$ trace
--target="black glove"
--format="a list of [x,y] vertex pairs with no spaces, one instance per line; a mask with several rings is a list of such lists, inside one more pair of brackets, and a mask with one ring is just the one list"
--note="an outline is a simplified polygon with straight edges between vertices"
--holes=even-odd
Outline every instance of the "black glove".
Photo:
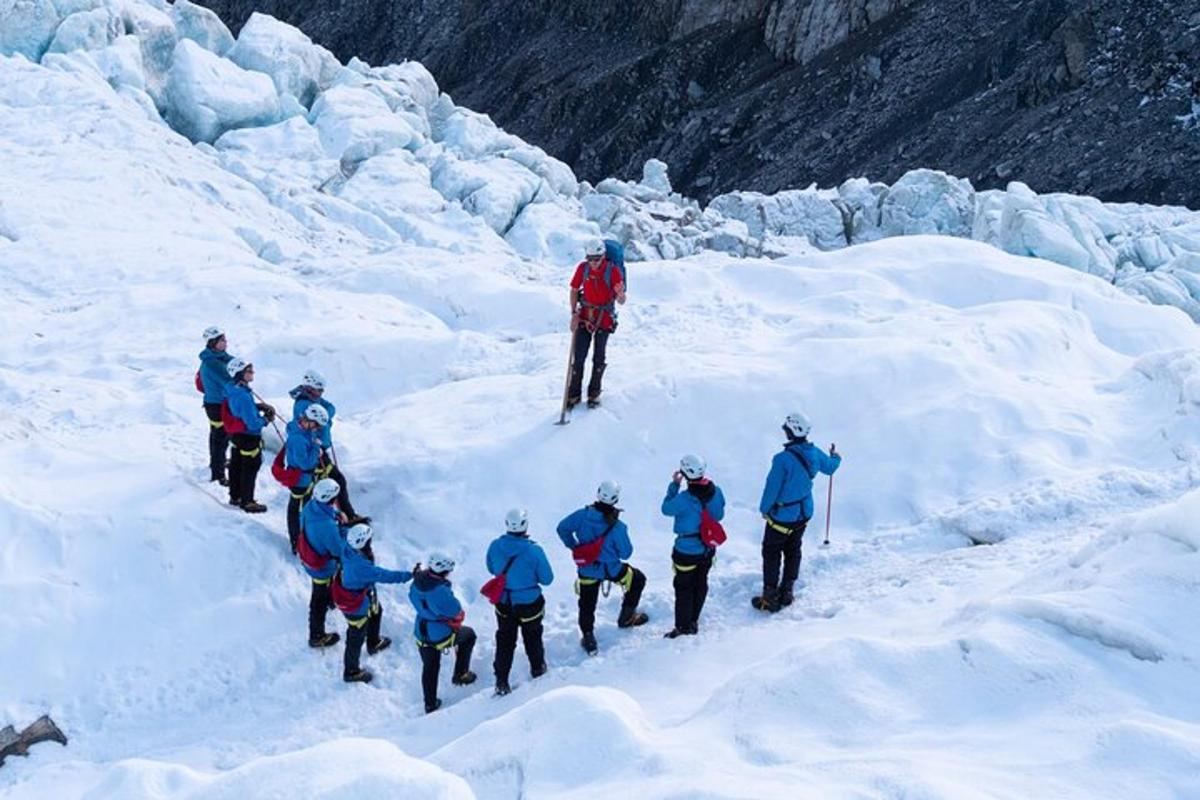
[[262,409],[262,413],[265,420],[269,423],[274,421],[275,417],[275,410],[271,406],[267,406]]

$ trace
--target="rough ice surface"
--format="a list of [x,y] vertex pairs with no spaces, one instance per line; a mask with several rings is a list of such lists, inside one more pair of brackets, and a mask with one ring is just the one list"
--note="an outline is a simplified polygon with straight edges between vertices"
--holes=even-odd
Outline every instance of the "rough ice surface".
[[61,53],[79,50],[97,50],[105,48],[125,33],[121,17],[108,8],[98,8],[88,11],[81,11],[66,17],[58,27],[53,39],[47,49],[48,53]]
[[340,65],[328,51],[314,44],[309,37],[296,28],[267,15],[255,12],[250,17],[241,30],[234,45],[227,53],[228,58],[244,69],[257,71],[269,75],[280,94],[289,94],[307,108],[311,106],[319,91],[329,85]]
[[227,131],[242,127],[274,124],[281,116],[280,102],[270,78],[258,72],[246,71],[206,50],[189,39],[177,44],[165,91],[166,118],[172,127],[195,142],[213,142]]
[[53,39],[62,17],[51,0],[0,0],[0,55],[21,54],[34,62],[40,59]]
[[202,47],[218,55],[225,56],[234,45],[235,40],[228,28],[215,13],[209,9],[186,0],[176,0],[171,6],[170,13],[180,37],[194,41]]

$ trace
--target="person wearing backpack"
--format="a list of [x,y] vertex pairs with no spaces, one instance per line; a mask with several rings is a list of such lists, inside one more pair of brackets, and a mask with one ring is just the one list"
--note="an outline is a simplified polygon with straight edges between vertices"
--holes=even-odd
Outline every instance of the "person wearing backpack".
[[[793,589],[800,569],[802,537],[814,511],[812,492],[814,478],[820,473],[832,476],[841,463],[841,455],[831,451],[829,455],[807,440],[812,426],[807,416],[799,412],[793,412],[786,417],[782,427],[788,439],[782,451],[774,455],[761,498],[760,508],[765,524],[762,546],[763,570],[763,594],[752,599],[752,605],[759,610],[776,612],[794,601]],[[780,562],[782,558],[783,574],[780,582]]]
[[337,499],[339,508],[351,521],[367,519],[357,515],[350,501],[347,481],[333,457],[332,427],[336,411],[334,404],[323,397],[326,383],[323,375],[314,369],[309,369],[303,374],[300,384],[290,391],[289,395],[294,400],[293,415],[295,419],[301,417],[307,409],[315,405],[325,409],[329,422],[320,430],[320,444],[323,463],[316,475],[317,479],[329,477],[335,480],[341,488]]
[[531,678],[538,678],[547,671],[543,642],[543,623],[545,603],[541,588],[553,582],[553,572],[543,548],[528,537],[528,515],[525,509],[514,508],[507,513],[505,519],[506,533],[493,541],[487,550],[486,563],[488,571],[498,578],[503,575],[503,585],[495,606],[497,626],[494,668],[497,696],[508,695],[511,690],[509,678],[517,643],[518,629],[530,664]]
[[338,492],[336,481],[326,478],[317,482],[313,489],[311,500],[305,504],[301,513],[301,529],[297,541],[297,554],[311,581],[311,589],[308,620],[309,626],[308,645],[313,648],[325,648],[335,644],[341,639],[338,633],[325,631],[326,615],[332,604],[331,582],[339,567],[344,548],[344,519],[333,504]]
[[437,696],[441,657],[453,647],[456,653],[452,682],[456,686],[473,684],[477,676],[470,669],[471,656],[476,639],[475,630],[462,624],[466,613],[455,596],[448,578],[456,563],[447,556],[437,553],[429,556],[426,569],[416,568],[409,594],[410,600],[416,612],[414,634],[422,660],[422,688],[426,714],[431,713],[441,707],[442,702]]
[[594,634],[595,612],[602,584],[607,597],[607,585],[615,583],[623,587],[624,597],[617,622],[619,628],[629,628],[646,624],[648,616],[637,609],[646,581],[645,575],[626,561],[634,552],[626,524],[619,520],[620,509],[616,508],[621,488],[615,481],[605,480],[598,488],[595,502],[568,515],[557,525],[557,533],[564,545],[571,549],[578,569],[576,588],[579,599],[578,623],[582,634],[581,647],[592,656],[599,650]]
[[210,481],[225,486],[229,485],[226,475],[226,467],[229,438],[224,428],[221,411],[225,387],[231,379],[225,367],[234,358],[227,351],[227,340],[224,330],[217,326],[210,326],[202,333],[207,346],[199,355],[200,365],[196,375],[196,387],[203,395],[202,401],[209,424]]
[[297,543],[300,530],[300,518],[302,506],[311,494],[315,481],[320,479],[322,463],[321,433],[330,420],[323,406],[310,404],[286,426],[287,437],[284,449],[284,464],[286,468],[300,470],[300,476],[291,488],[287,511],[287,524],[292,553],[297,553]]
[[[672,553],[675,600],[675,626],[664,637],[673,639],[681,635],[694,635],[698,633],[698,622],[708,593],[708,577],[716,552],[715,547],[705,542],[702,536],[702,512],[706,510],[717,522],[724,517],[725,498],[719,487],[705,476],[706,465],[701,457],[689,454],[683,457],[668,486],[661,508],[663,514],[674,518],[673,529],[676,536]],[[680,491],[685,482],[687,489]]]
[[594,239],[585,245],[585,260],[577,266],[570,284],[571,330],[573,334],[573,354],[572,369],[567,395],[566,409],[570,410],[580,402],[584,368],[589,349],[592,348],[592,371],[587,391],[588,407],[594,409],[600,402],[603,375],[606,368],[606,349],[608,338],[616,329],[615,303],[626,303],[625,284],[622,269],[607,257],[605,243],[599,239]]
[[360,666],[361,650],[365,641],[368,654],[373,656],[389,647],[392,640],[381,635],[382,608],[379,602],[375,586],[379,583],[402,584],[412,580],[413,572],[403,570],[389,570],[377,566],[361,552],[371,539],[373,531],[368,524],[358,523],[347,530],[339,569],[335,574],[331,583],[333,599],[345,617],[348,626],[345,646],[343,680],[348,683],[358,682],[369,683],[374,675]]
[[262,463],[262,429],[275,418],[275,409],[268,404],[257,402],[249,385],[254,377],[254,365],[235,357],[227,363],[226,370],[231,379],[224,387],[225,396],[222,407],[222,422],[233,443],[233,450],[229,467],[230,505],[238,506],[248,513],[264,513],[268,508],[254,499],[257,475]]

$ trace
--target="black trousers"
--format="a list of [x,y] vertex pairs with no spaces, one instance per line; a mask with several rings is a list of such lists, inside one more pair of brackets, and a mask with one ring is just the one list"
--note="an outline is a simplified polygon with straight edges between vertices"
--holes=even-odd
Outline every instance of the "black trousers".
[[204,403],[204,407],[209,423],[209,447],[211,480],[217,480],[225,477],[226,463],[226,455],[229,442],[229,438],[225,431],[221,414],[221,403]]
[[588,388],[588,399],[595,399],[600,396],[602,379],[606,366],[606,345],[611,332],[602,330],[591,332],[581,323],[575,332],[573,340],[574,356],[571,378],[568,393],[569,402],[578,402],[581,396],[583,373],[589,349],[594,341],[594,348],[592,354],[592,370]]
[[373,649],[379,644],[382,615],[382,609],[377,600],[372,596],[372,604],[368,614],[364,617],[347,617],[347,629],[344,658],[344,674],[348,675],[359,670],[362,647],[365,641],[369,649]]
[[705,553],[696,555],[672,551],[672,558],[675,575],[673,582],[675,597],[675,629],[682,630],[696,628],[708,593],[708,575],[712,566],[716,550],[708,549]]
[[256,478],[262,463],[262,436],[240,432],[231,436],[233,448],[229,465],[229,483],[230,499],[239,503],[246,503],[254,501]]
[[321,582],[312,579],[312,588],[309,607],[309,637],[311,641],[324,636],[326,615],[332,604],[332,598],[330,582],[328,579]]
[[543,640],[544,596],[531,603],[514,605],[502,603],[496,605],[495,610],[497,620],[496,647],[494,671],[497,682],[507,682],[514,658],[519,629],[532,672],[539,672],[546,667]]
[[288,533],[293,555],[297,552],[297,541],[301,530],[300,519],[303,506],[311,496],[313,484],[311,483],[303,489],[291,488],[286,514]]
[[[801,562],[802,538],[809,520],[802,520],[793,524],[792,532],[786,534],[776,530],[769,524],[765,525],[762,547],[764,596],[773,597],[778,591],[791,592],[798,576]],[[780,566],[781,558],[783,563],[782,583],[780,581]]]
[[[618,624],[631,618],[637,609],[646,581],[645,574],[626,562],[616,577],[612,578],[612,582],[627,586],[618,620]],[[598,580],[579,577],[579,612],[578,623],[582,633],[590,633],[594,630],[595,612],[604,578]],[[592,580],[596,582],[586,583]]]
[[337,466],[333,465],[328,477],[332,478],[339,485],[339,493],[337,497],[337,504],[339,509],[349,517],[354,517],[356,514],[349,497],[348,486],[346,478]]
[[[441,659],[444,652],[447,648],[439,649],[431,645],[420,644],[419,649],[423,664],[422,675],[422,685],[424,700],[427,710],[436,702]],[[454,671],[455,676],[461,675],[469,670],[471,657],[476,640],[476,634],[472,628],[464,625],[457,633],[454,642],[454,647],[456,651]]]

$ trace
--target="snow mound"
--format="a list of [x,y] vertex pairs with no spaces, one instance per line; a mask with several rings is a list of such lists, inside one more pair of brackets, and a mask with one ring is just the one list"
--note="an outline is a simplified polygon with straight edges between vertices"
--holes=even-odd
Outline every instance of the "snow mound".
[[11,55],[20,54],[34,61],[39,60],[53,39],[62,18],[51,0],[0,0],[0,44],[0,55]]
[[319,91],[328,86],[341,66],[334,56],[325,49],[313,44],[310,38],[294,27],[263,14],[254,11],[242,28],[234,45],[227,52],[228,58],[243,69],[264,73],[270,77],[280,95],[289,95],[306,108],[311,106]]
[[206,50],[190,40],[183,40],[177,45],[166,85],[166,119],[173,127],[193,141],[212,143],[225,132],[236,128],[274,124],[280,120],[282,112],[279,98],[270,79],[261,73],[246,71]]

